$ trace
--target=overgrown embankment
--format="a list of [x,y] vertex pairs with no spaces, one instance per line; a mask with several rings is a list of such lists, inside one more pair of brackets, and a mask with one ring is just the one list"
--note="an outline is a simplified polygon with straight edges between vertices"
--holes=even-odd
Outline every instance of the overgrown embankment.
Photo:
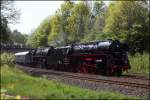
[[113,99],[117,98],[124,99],[130,98],[131,99],[133,97],[128,97],[117,93],[105,92],[98,92],[86,89],[82,89],[80,88],[67,85],[62,84],[55,81],[49,81],[45,79],[34,77],[30,77],[32,76],[27,75],[18,69],[14,68],[10,68],[10,67],[6,65],[1,68],[1,89],[5,90],[6,92],[6,94],[20,95],[22,97],[28,96],[30,98],[56,98],[60,99],[64,98],[64,99],[78,98],[91,99],[89,98],[109,99]]
[[[30,76],[24,73],[20,70],[5,63],[1,65],[1,94],[5,94],[17,96],[16,98],[18,97],[17,95],[21,96],[21,98],[24,97],[39,99],[41,98],[44,99],[44,98],[48,99],[52,98],[63,99],[61,98],[68,99],[75,99],[79,98],[88,99],[92,98],[103,99],[117,99],[115,98],[124,99],[133,99],[133,97],[128,97],[124,95],[118,93],[106,92],[103,91],[99,92],[94,91],[71,86],[62,84],[55,81],[51,81],[44,79]],[[1,99],[7,98],[3,95],[1,95]],[[14,61],[12,57],[12,62]],[[7,55],[6,53],[5,56]],[[11,56],[13,55],[8,55]]]
[[129,55],[129,61],[131,66],[131,70],[130,68],[129,73],[138,73],[148,75],[150,71],[149,67],[150,68],[149,66],[150,64],[149,58],[150,60],[150,57],[148,53],[145,53],[141,54],[137,53],[133,56]]

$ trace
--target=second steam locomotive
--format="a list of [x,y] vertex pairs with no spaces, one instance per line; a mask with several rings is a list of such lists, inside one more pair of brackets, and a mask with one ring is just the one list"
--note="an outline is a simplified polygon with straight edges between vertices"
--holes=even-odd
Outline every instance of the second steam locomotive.
[[105,41],[100,41],[87,43],[75,44],[67,46],[61,47],[54,47],[52,46],[43,48],[39,48],[34,50],[29,50],[31,51],[17,53],[15,54],[16,58],[16,63],[30,65],[34,67],[36,66],[44,68],[57,70],[64,71],[72,72],[89,73],[96,74],[115,75],[121,75],[123,71],[128,71],[126,70],[130,69],[130,66],[128,58],[127,53],[129,50],[128,46],[126,44],[122,43],[117,40],[103,40]]

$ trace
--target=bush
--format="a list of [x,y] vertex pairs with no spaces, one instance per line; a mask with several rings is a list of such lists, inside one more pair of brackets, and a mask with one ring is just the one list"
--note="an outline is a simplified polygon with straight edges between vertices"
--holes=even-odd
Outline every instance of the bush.
[[129,59],[131,66],[131,68],[130,72],[137,73],[142,73],[149,74],[149,63],[150,65],[149,58],[149,54],[144,52],[143,54],[136,53],[134,56],[129,55]]
[[1,65],[2,65],[6,64],[10,66],[14,66],[15,59],[15,55],[11,54],[13,53],[7,53],[5,52],[1,54]]

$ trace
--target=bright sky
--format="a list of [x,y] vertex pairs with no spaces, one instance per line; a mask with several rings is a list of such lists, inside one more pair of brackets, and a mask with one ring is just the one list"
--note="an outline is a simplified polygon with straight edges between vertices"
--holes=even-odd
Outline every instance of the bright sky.
[[15,1],[15,7],[18,9],[20,9],[20,19],[19,21],[20,23],[13,25],[9,25],[12,30],[16,29],[22,33],[24,33],[29,34],[32,30],[37,28],[37,27],[42,21],[43,20],[50,15],[53,15],[58,8],[60,8],[60,4],[64,2],[62,1],[43,1],[45,2],[41,1]]
[[20,19],[19,21],[20,23],[12,25],[13,24],[9,25],[11,29],[12,30],[16,29],[22,33],[28,34],[32,31],[37,28],[40,23],[46,18],[51,15],[53,15],[58,8],[60,8],[60,5],[65,1],[15,1],[15,8],[20,9]]

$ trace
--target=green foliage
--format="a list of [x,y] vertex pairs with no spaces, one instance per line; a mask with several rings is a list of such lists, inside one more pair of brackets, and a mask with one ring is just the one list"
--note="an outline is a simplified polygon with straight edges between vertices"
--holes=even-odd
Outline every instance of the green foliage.
[[86,28],[85,33],[87,34],[85,34],[83,39],[81,39],[82,42],[97,41],[95,40],[105,39],[104,36],[105,35],[102,31],[105,23],[105,11],[106,7],[104,3],[102,2],[104,1],[96,1],[95,0],[94,5],[92,12],[90,12],[88,18],[86,19],[85,30]]
[[48,36],[50,33],[51,29],[50,22],[50,18],[48,18],[44,20],[39,26],[31,35],[28,39],[27,41],[27,45],[28,45],[35,48],[37,47],[46,46],[48,45]]
[[29,37],[26,44],[31,47],[35,48],[39,46],[38,45],[36,39],[35,34],[32,33]]
[[8,65],[12,67],[14,66],[15,56],[11,53],[7,53],[5,52],[1,54],[1,66],[5,65],[4,64]]
[[131,33],[128,33],[126,40],[127,38],[126,42],[128,40],[129,45],[131,45],[131,49],[135,50],[132,52],[142,52],[140,51],[145,50],[149,51],[150,47],[149,49],[149,44],[150,35],[147,30],[147,32],[145,32],[141,31],[143,30],[143,26],[142,26],[139,24],[135,24],[132,26],[132,30],[131,28],[129,32]]
[[19,30],[13,30],[15,31],[11,32],[10,37],[12,38],[10,39],[12,43],[20,43],[25,44],[27,40],[28,35],[20,33],[20,32],[17,31]]
[[143,73],[148,75],[150,71],[150,68],[149,70],[150,66],[149,67],[150,63],[149,59],[150,57],[148,53],[145,53],[141,55],[142,54],[137,53],[133,56],[131,56],[130,54],[129,59],[131,66],[131,70],[129,70],[129,73]]
[[14,4],[12,3],[15,1],[1,1],[1,22],[0,27],[1,31],[0,36],[0,42],[4,43],[8,43],[12,42],[11,39],[13,37],[10,36],[11,32],[10,27],[9,29],[8,24],[16,23],[19,18],[19,11],[18,10],[14,8]]
[[70,1],[67,0],[62,4],[60,9],[58,9],[54,15],[50,16],[48,20],[43,21],[40,25],[32,34],[27,43],[31,45],[33,47],[45,46],[49,45],[62,46],[72,43],[81,42],[86,42],[99,40],[108,39],[117,39],[121,41],[126,42],[130,46],[132,53],[138,52],[149,51],[149,41],[150,37],[149,30],[149,16],[148,18],[149,13],[148,6],[147,2],[143,1],[114,1],[109,4],[111,5],[105,6],[105,5],[103,1],[94,1],[94,5],[92,10],[91,11],[90,6],[86,5],[84,0],[78,3],[74,3],[69,0]]
[[3,43],[10,42],[9,39],[10,39],[9,35],[11,32],[7,24],[8,24],[7,20],[5,19],[1,19],[0,29],[1,29],[0,37],[0,41]]
[[79,42],[83,37],[85,34],[85,24],[87,20],[87,18],[89,14],[89,8],[82,2],[81,2],[77,4],[72,8],[72,12],[71,15],[68,19],[69,24],[66,26],[66,28],[68,32],[69,33],[68,38],[71,44],[72,43]]
[[147,34],[149,29],[148,25],[149,19],[148,17],[149,13],[148,9],[147,4],[143,3],[139,1],[116,1],[111,4],[110,5],[108,9],[107,15],[106,22],[105,26],[103,30],[105,33],[114,34],[117,39],[125,41],[131,46],[136,45],[135,43],[138,42],[140,42],[140,46],[143,46],[145,43],[145,47],[144,48],[138,47],[135,48],[145,49],[144,50],[148,49],[148,45],[149,45],[148,41],[150,37],[150,35]]
[[68,30],[67,28],[70,22],[69,21],[69,17],[71,16],[72,8],[74,7],[74,3],[70,1],[66,1],[65,3],[61,5],[60,13],[61,15],[61,34],[59,34],[60,39],[59,40],[63,39],[64,40],[60,41],[62,45],[65,45],[69,43],[68,34],[69,36],[69,30],[68,32],[69,28]]
[[54,40],[52,39],[55,39],[58,35],[59,34],[61,29],[60,24],[60,15],[58,13],[52,16],[51,17],[50,23],[51,21],[50,26],[51,24],[51,31],[48,37],[48,41],[50,42]]
[[0,42],[3,43],[21,43],[25,44],[26,40],[26,39],[25,35],[24,35],[19,32],[17,31],[19,30],[15,30],[12,32],[8,26],[8,23],[6,19],[2,19],[1,21],[0,30],[1,28]]
[[19,95],[22,97],[27,96],[31,98],[32,99],[91,99],[113,99],[117,98],[124,99],[138,99],[134,97],[129,97],[118,93],[114,93],[105,91],[99,91],[99,92],[91,90],[85,89],[80,88],[72,86],[61,84],[63,83],[59,83],[56,81],[49,81],[45,79],[42,78],[32,77],[24,73],[16,68],[11,68],[7,66],[3,66],[1,70],[1,88],[7,90],[6,93],[15,95]]
[[[73,43],[81,40],[82,38],[85,34],[85,26],[88,16],[89,12],[89,8],[82,2],[81,2],[77,4],[72,3],[74,2],[69,1],[65,1],[65,3],[61,5],[61,9],[58,10],[54,15],[50,16],[50,18],[47,23],[49,24],[44,24],[45,26],[47,25],[47,29],[49,28],[48,32],[46,32],[40,31],[46,28],[42,26],[44,25],[43,24],[39,26],[32,34],[30,38],[28,40],[27,44],[31,45],[33,47],[45,46],[46,42],[47,43],[51,45],[65,45],[69,43]],[[42,23],[46,23],[46,20],[45,22]]]
[[92,11],[94,16],[96,16],[101,15],[104,11],[105,6],[104,8],[104,2],[101,0],[99,1],[95,1],[94,4],[93,11]]

